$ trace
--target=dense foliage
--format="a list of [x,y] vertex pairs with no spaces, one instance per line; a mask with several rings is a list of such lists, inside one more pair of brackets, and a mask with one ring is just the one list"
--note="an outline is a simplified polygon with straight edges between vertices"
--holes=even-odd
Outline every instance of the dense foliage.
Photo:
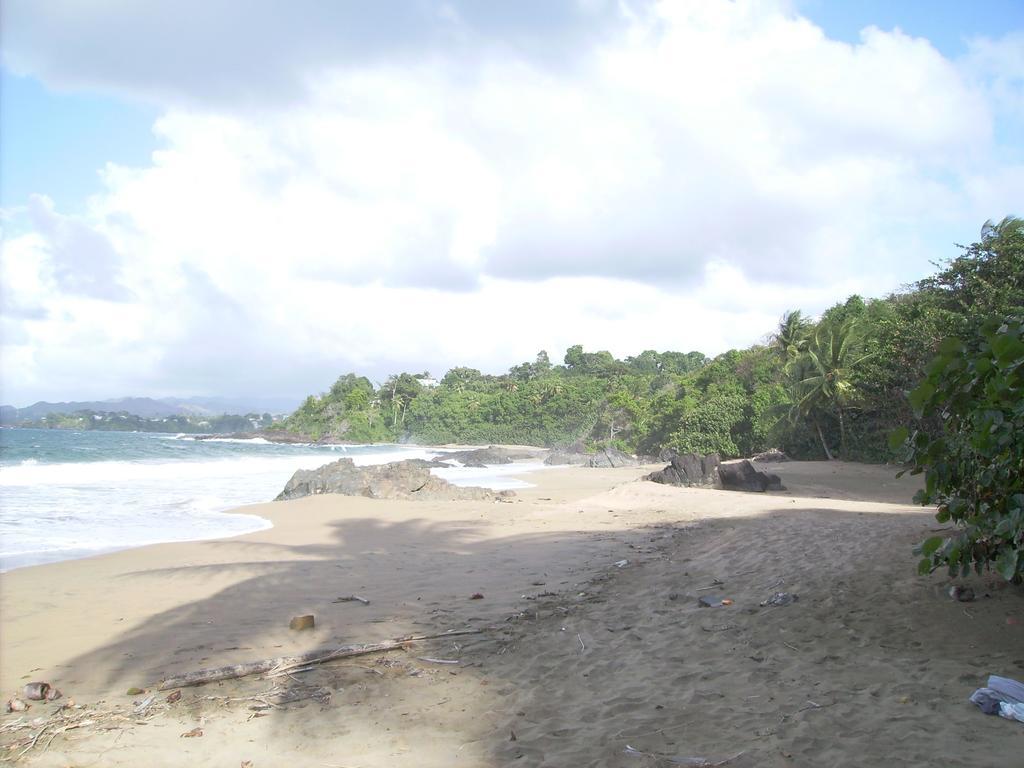
[[[947,565],[953,577],[992,565],[1007,580],[1020,580],[1024,572],[1024,324],[1020,317],[1003,322],[992,320],[982,325],[980,338],[966,345],[955,337],[944,341],[925,378],[909,397],[924,425],[910,437],[906,428],[895,431],[892,438],[894,446],[905,445],[915,473],[925,472],[925,486],[916,499],[923,504],[938,504],[937,520],[956,523],[958,531],[952,538],[931,537],[920,547],[922,573]],[[940,427],[929,431],[928,419],[936,419]]]
[[777,447],[796,457],[878,461],[893,458],[886,437],[896,427],[916,419],[905,394],[923,378],[944,337],[973,338],[988,316],[1008,316],[1024,305],[1024,236],[1019,219],[1009,219],[984,227],[980,241],[964,248],[935,274],[889,297],[866,300],[855,295],[829,309],[815,321],[796,311],[787,313],[766,343],[708,358],[698,352],[645,352],[619,360],[607,351],[585,351],[580,344],[567,349],[560,364],[553,363],[545,351],[497,376],[466,367],[453,368],[437,383],[426,373],[399,373],[376,385],[361,375],[345,374],[326,393],[310,397],[280,428],[317,438],[364,442],[409,440],[428,443],[523,443],[555,446],[583,442],[612,444],[627,451],[655,454],[665,448],[739,456]]
[[271,414],[224,415],[205,417],[178,415],[156,418],[145,417],[125,412],[103,412],[86,410],[65,414],[51,413],[41,418],[16,422],[16,426],[47,429],[57,429],[152,432],[178,434],[224,434],[269,428],[273,423]]

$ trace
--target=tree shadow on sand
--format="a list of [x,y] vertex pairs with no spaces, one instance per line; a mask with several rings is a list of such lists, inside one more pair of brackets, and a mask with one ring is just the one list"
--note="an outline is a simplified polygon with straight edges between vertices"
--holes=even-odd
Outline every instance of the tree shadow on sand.
[[[215,545],[253,551],[248,561],[127,573],[123,578],[154,580],[154,589],[225,580],[207,597],[155,615],[111,645],[72,660],[69,669],[109,669],[103,680],[112,687],[152,684],[168,674],[318,648],[468,627],[491,628],[479,636],[434,641],[403,651],[348,661],[268,681],[255,678],[188,689],[173,716],[173,730],[204,721],[208,737],[222,730],[251,733],[251,754],[279,760],[286,756],[333,765],[507,765],[665,765],[664,756],[738,756],[730,765],[928,764],[939,754],[947,765],[967,764],[982,748],[995,764],[1021,752],[1014,728],[964,705],[965,696],[990,672],[1022,676],[1021,629],[1006,619],[1024,619],[1022,591],[978,578],[979,601],[966,606],[948,599],[941,575],[919,579],[909,550],[933,521],[927,514],[779,509],[761,515],[712,520],[680,529],[666,525],[605,534],[565,533],[486,538],[471,524],[359,519],[335,522],[329,542],[293,546],[227,541]],[[272,686],[285,696],[323,687],[332,696],[275,707],[251,698]],[[290,616],[314,613],[318,627],[308,634],[287,630]],[[758,605],[778,590],[798,594],[799,601],[778,609]],[[727,608],[699,608],[697,598],[710,594],[732,598]],[[371,599],[371,605],[334,600],[354,593]],[[627,743],[648,756],[625,756]]]

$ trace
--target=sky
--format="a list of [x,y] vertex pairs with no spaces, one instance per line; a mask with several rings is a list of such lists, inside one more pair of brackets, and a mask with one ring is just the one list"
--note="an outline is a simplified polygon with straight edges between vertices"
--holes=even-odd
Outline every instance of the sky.
[[1024,214],[1024,4],[1020,0],[865,2],[817,0],[526,0],[504,4],[457,0],[299,0],[295,2],[6,0],[0,7],[0,402],[202,395],[291,397],[326,390],[337,376],[355,370],[379,382],[397,371],[442,373],[459,364],[498,374],[545,349],[557,361],[573,343],[624,357],[648,349],[719,353],[763,340],[789,308],[816,314],[850,294],[881,297],[927,274],[977,236],[985,220]]

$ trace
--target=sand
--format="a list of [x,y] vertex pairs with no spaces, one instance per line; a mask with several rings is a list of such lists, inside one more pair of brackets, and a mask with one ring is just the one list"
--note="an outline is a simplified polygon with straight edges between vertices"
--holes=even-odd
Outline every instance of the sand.
[[[204,765],[449,766],[659,766],[697,757],[736,766],[1023,765],[1024,726],[981,714],[966,698],[991,673],[1024,679],[1024,592],[987,576],[970,579],[980,598],[970,604],[949,600],[945,574],[917,577],[911,547],[938,526],[930,512],[910,505],[914,478],[894,479],[892,468],[821,462],[770,464],[790,490],[769,495],[672,488],[638,480],[645,469],[557,468],[527,476],[535,484],[511,503],[383,501],[324,496],[245,508],[272,520],[275,528],[231,539],[162,545],[10,572],[0,577],[0,683],[7,698],[28,680],[48,680],[96,715],[94,724],[41,739],[24,760],[35,765]],[[469,627],[485,629],[480,635],[429,641],[401,651],[352,659],[269,681],[255,677],[183,690],[181,701],[167,705],[162,694],[136,716],[128,687],[148,688],[169,674],[344,644]],[[0,744],[34,733],[10,725],[50,715],[57,705],[37,704],[27,715],[0,715]],[[256,696],[275,686],[287,696],[318,690],[322,697],[269,707]],[[799,601],[779,608],[758,605],[778,590],[798,594]],[[314,631],[292,632],[287,621],[304,612],[317,616]],[[731,597],[732,606],[701,608],[698,597]],[[371,605],[333,600],[353,593],[370,599]],[[197,727],[202,737],[180,738]]]

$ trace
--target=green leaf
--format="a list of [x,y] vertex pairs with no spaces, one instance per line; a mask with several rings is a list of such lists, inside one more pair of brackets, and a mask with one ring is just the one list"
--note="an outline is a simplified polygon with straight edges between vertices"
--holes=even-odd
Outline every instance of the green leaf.
[[960,355],[964,349],[963,343],[958,338],[947,338],[941,342],[938,348],[938,354],[945,356],[953,356]]
[[919,575],[926,575],[932,572],[932,562],[930,558],[926,558],[919,561],[917,569]]
[[1012,580],[1016,574],[1019,559],[1021,552],[1007,545],[1000,553],[996,561],[996,570],[1002,577],[1008,581]]
[[921,553],[926,557],[930,557],[943,543],[943,538],[938,536],[933,536],[926,539],[921,548]]
[[896,451],[904,445],[908,438],[909,432],[906,427],[901,426],[891,432],[888,438],[889,446],[891,450]]
[[1007,334],[1005,335],[1001,334],[994,337],[991,341],[992,349],[1000,363],[1008,363],[1024,355],[1024,342]]
[[924,409],[936,392],[936,388],[930,381],[924,381],[909,393],[909,401],[915,412],[920,416]]

